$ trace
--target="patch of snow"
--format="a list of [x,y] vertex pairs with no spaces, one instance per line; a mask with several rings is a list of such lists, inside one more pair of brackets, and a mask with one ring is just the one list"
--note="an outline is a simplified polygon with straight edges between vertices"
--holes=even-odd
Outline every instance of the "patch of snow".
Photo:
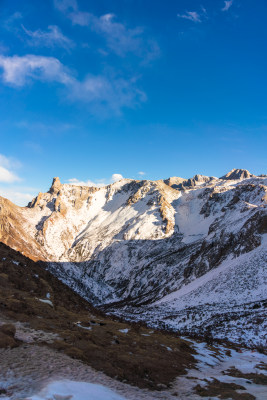
[[173,351],[172,348],[169,347],[163,344],[160,345],[165,348],[169,351]]
[[119,330],[122,334],[123,333],[127,334],[129,331],[129,330],[130,329],[127,328]]
[[244,349],[242,352],[236,352],[235,350],[231,350],[231,355],[227,356],[225,347],[218,345],[216,347],[216,351],[213,351],[204,343],[197,342],[190,339],[197,353],[194,357],[198,360],[197,369],[191,369],[185,377],[178,377],[175,384],[183,390],[188,390],[188,399],[196,399],[200,398],[196,394],[192,394],[192,388],[198,384],[202,386],[206,385],[205,379],[210,381],[214,378],[222,382],[239,384],[245,387],[247,393],[249,393],[255,396],[257,400],[261,400],[265,399],[266,393],[266,385],[255,384],[247,379],[233,377],[224,373],[226,371],[232,367],[234,367],[244,373],[260,373],[267,375],[266,371],[259,369],[255,366],[261,362],[267,363],[267,356],[263,354]]
[[92,330],[92,327],[91,326],[87,327],[81,325],[81,323],[77,322],[75,325],[86,330]]
[[66,381],[56,381],[51,383],[47,386],[38,394],[30,397],[28,400],[49,400],[47,399],[56,400],[120,400],[126,400],[126,398],[119,395],[113,391],[101,385],[84,382]]
[[53,303],[49,300],[45,299],[38,299],[40,302],[48,304],[53,307]]

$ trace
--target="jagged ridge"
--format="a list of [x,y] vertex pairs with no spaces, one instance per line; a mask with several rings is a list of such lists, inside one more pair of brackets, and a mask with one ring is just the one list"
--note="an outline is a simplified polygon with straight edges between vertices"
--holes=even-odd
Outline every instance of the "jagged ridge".
[[[159,300],[170,293],[187,287],[214,269],[219,268],[225,260],[231,257],[237,258],[252,251],[262,252],[263,237],[267,232],[267,180],[265,175],[257,177],[244,170],[232,170],[220,179],[198,175],[188,180],[174,177],[163,181],[138,181],[125,179],[102,188],[61,184],[58,178],[54,178],[52,186],[47,193],[40,193],[25,209],[3,203],[2,215],[9,209],[9,223],[12,227],[12,242],[5,224],[1,224],[2,241],[8,241],[11,246],[33,257],[49,261],[50,270],[87,299],[98,305],[108,304],[113,311],[120,307],[144,306]],[[262,275],[252,288],[252,293],[258,293],[267,275]],[[263,289],[260,294],[262,301],[267,294]],[[182,327],[177,318],[174,324],[177,328]],[[243,271],[244,276],[248,278],[247,272]],[[265,263],[263,257],[260,262]]]

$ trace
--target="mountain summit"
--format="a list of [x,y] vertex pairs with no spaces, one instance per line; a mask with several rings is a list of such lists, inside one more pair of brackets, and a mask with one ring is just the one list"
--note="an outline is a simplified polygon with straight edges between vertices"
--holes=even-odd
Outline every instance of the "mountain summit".
[[233,169],[225,175],[220,178],[220,179],[227,180],[237,180],[251,178],[256,176],[252,174],[247,170],[243,169]]

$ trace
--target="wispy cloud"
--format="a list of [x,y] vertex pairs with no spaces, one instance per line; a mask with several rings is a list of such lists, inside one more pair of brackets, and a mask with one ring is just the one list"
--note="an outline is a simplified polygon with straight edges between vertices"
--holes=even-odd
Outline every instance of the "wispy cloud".
[[201,17],[199,13],[195,11],[187,11],[183,14],[177,14],[177,17],[189,20],[194,22],[198,22],[198,23],[202,22]]
[[62,47],[66,49],[74,48],[75,44],[72,40],[65,36],[61,31],[58,26],[50,25],[47,31],[40,30],[40,29],[33,31],[26,29],[23,24],[22,27],[29,39],[28,40],[29,44],[35,46],[42,46],[51,48],[54,47]]
[[30,150],[34,153],[41,153],[43,151],[42,147],[39,143],[32,141],[25,141],[24,144],[24,146]]
[[90,180],[83,181],[76,178],[72,178],[67,180],[67,183],[71,185],[82,186],[86,186],[101,187],[105,186],[105,182],[104,184],[103,180],[99,180],[95,182]]
[[138,27],[132,29],[127,27],[125,24],[116,21],[116,17],[114,14],[110,13],[98,17],[91,13],[79,10],[77,2],[73,0],[55,0],[55,7],[62,12],[71,20],[74,25],[87,26],[93,31],[102,36],[106,41],[108,49],[119,56],[124,57],[127,53],[131,53],[139,57],[149,61],[158,57],[160,53],[159,47],[155,40],[145,38],[144,28]]
[[225,3],[223,4],[225,4],[223,8],[220,10],[224,11],[228,11],[232,5],[233,4],[233,0],[227,0],[223,2]]
[[7,30],[11,30],[14,31],[14,27],[17,23],[19,20],[23,19],[23,15],[19,12],[15,12],[15,13],[11,15],[2,23],[4,28]]
[[6,56],[0,55],[0,66],[3,70],[2,78],[5,83],[16,86],[22,86],[26,84],[27,80],[31,79],[35,80],[52,81],[59,82],[66,85],[71,83],[73,79],[66,67],[61,64],[59,60],[53,57],[48,57],[32,55],[18,56]]
[[9,158],[1,154],[0,155],[0,182],[6,183],[10,183],[17,182],[21,180],[15,173],[13,170],[18,166],[18,162],[15,160],[11,158]]
[[74,25],[87,26],[91,24],[93,22],[94,16],[93,14],[87,12],[77,11],[76,10],[68,14],[68,16],[71,20]]
[[90,104],[93,112],[96,113],[105,109],[109,109],[118,114],[120,113],[122,108],[127,107],[131,108],[146,100],[146,96],[136,85],[136,78],[126,79],[107,73],[103,75],[88,75],[82,80],[78,80],[70,70],[66,67],[57,59],[53,57],[35,56],[37,55],[15,56],[11,57],[0,55],[0,67],[3,71],[2,75],[2,79],[6,84],[17,87],[22,87],[30,81],[37,80],[45,82],[54,82],[62,84],[67,90],[67,96],[70,101],[82,101]]
[[7,53],[9,49],[6,45],[0,42],[0,54]]
[[[152,40],[148,40],[144,38],[144,28],[138,27],[131,29],[127,28],[124,24],[116,21],[116,16],[113,14],[107,14],[97,17],[91,14],[87,14],[83,21],[94,31],[105,38],[108,48],[117,55],[123,57],[128,53],[132,53],[139,57],[149,57],[149,60],[156,58],[159,54],[159,48],[156,42]],[[73,23],[79,23],[80,16],[78,20],[72,19]]]
[[21,186],[22,179],[17,175],[16,170],[21,167],[21,163],[16,159],[12,157],[8,157],[0,153],[0,196],[4,197],[10,200],[16,204],[21,206],[25,206],[34,197],[30,192],[37,192],[32,188]]
[[62,12],[73,11],[78,9],[77,1],[75,0],[54,0],[54,4],[55,8]]
[[79,100],[85,102],[91,103],[93,109],[96,114],[107,108],[118,115],[123,107],[134,108],[137,104],[146,100],[146,96],[144,92],[139,89],[136,85],[136,79],[134,78],[127,80],[123,78],[114,76],[108,74],[106,75],[101,75],[97,76],[93,75],[89,75],[82,81],[75,81],[71,88],[69,95],[71,100]]
[[8,199],[17,205],[22,206],[26,206],[28,202],[29,202],[34,198],[34,194],[29,193],[28,188],[18,187],[1,187],[0,185],[0,196],[4,197]]
[[45,136],[47,132],[48,133],[60,134],[77,128],[76,124],[72,124],[61,122],[52,122],[50,123],[46,121],[34,121],[22,120],[20,121],[14,123],[14,124],[17,128],[26,129],[27,131],[31,131],[35,132],[38,131],[40,135],[41,134]]
[[137,173],[141,176],[144,176],[146,173],[142,171],[141,171]]
[[112,183],[114,183],[123,179],[123,176],[121,174],[115,173],[108,179],[104,178],[96,181],[89,180],[83,181],[76,178],[72,178],[67,181],[68,184],[80,186],[85,186],[102,187]]

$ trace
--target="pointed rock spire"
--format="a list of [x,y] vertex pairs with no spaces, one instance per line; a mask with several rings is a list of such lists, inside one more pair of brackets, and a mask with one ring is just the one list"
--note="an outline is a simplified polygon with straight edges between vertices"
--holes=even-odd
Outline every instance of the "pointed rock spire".
[[54,177],[53,180],[52,185],[49,191],[49,193],[58,193],[61,188],[61,183],[58,177]]

